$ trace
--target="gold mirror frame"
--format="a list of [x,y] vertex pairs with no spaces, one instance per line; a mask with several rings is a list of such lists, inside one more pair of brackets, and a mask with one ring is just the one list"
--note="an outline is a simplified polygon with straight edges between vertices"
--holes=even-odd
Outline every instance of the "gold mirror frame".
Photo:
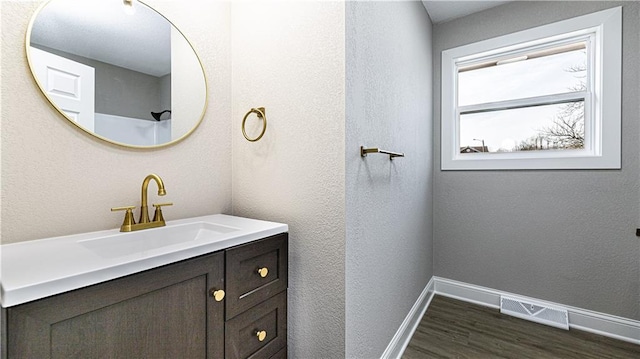
[[175,144],[183,140],[193,133],[199,126],[203,120],[208,106],[208,88],[207,77],[201,60],[188,38],[164,15],[152,7],[140,0],[135,0],[138,6],[145,6],[160,16],[169,24],[171,28],[175,29],[189,46],[193,53],[201,71],[204,90],[204,99],[201,112],[189,130],[179,137],[164,143],[151,145],[138,145],[125,143],[114,140],[98,134],[86,128],[67,115],[62,109],[47,93],[42,83],[34,71],[33,61],[30,54],[31,42],[31,37],[34,24],[42,10],[49,4],[58,0],[46,0],[36,9],[29,22],[25,40],[25,53],[31,74],[41,93],[47,100],[52,107],[68,121],[84,132],[94,137],[111,144],[123,147],[137,149],[153,149],[167,147]]

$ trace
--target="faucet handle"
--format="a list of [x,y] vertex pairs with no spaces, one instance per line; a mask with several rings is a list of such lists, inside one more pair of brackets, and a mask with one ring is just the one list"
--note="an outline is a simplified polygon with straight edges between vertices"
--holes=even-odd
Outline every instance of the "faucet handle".
[[152,222],[163,222],[164,224],[164,220],[162,212],[161,207],[166,206],[170,206],[174,204],[170,202],[166,202],[168,203],[162,203],[154,204],[152,205],[156,208]]
[[129,211],[135,209],[136,206],[123,206],[121,207],[115,207],[111,208],[111,211],[120,211],[124,210]]
[[170,206],[174,204],[171,202],[165,202],[167,203],[163,203],[153,204],[153,206],[157,208],[165,206]]
[[111,211],[119,211],[124,210],[126,211],[125,216],[123,222],[121,226],[121,232],[127,232],[131,231],[131,228],[135,223],[132,210],[136,207],[134,206],[126,206],[122,207],[117,207],[111,208]]

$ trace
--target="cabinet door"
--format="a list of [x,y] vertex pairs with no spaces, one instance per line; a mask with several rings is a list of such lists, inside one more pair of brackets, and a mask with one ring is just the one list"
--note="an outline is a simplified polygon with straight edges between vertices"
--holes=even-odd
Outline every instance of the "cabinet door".
[[81,289],[7,309],[8,343],[8,358],[206,358],[220,358],[224,356],[224,302],[218,302],[208,294],[213,289],[224,289],[224,253],[215,253]]

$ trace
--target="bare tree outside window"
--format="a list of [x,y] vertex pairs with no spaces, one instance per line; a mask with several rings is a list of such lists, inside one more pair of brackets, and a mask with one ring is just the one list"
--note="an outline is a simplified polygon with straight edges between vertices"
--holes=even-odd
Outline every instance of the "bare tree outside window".
[[[515,150],[518,151],[525,151],[555,149],[583,149],[585,136],[584,121],[584,101],[565,103],[556,115],[551,125],[537,130],[538,134],[520,142]],[[566,71],[576,74],[576,78],[581,78],[580,82],[575,86],[570,89],[575,92],[586,91],[585,72],[587,66],[581,65],[569,67]]]

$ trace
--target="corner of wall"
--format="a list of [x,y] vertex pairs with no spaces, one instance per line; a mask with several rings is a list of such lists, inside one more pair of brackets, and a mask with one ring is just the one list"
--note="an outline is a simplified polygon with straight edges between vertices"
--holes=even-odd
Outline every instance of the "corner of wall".
[[[346,9],[346,179],[346,355],[351,358],[376,357],[380,355],[414,304],[432,275],[432,183],[433,171],[431,157],[432,146],[431,61],[431,22],[421,2],[346,2]],[[390,161],[388,156],[372,154],[363,159],[358,151],[362,145],[406,153],[404,157]],[[371,269],[382,263],[386,264],[372,276]],[[400,296],[379,296],[380,292],[404,294]],[[370,333],[365,339],[360,334],[364,332]]]
[[[232,121],[233,185],[232,192],[233,214],[287,223],[290,230],[289,253],[289,357],[344,357],[345,295],[344,277],[345,247],[344,140],[345,136],[344,57],[344,2],[300,2],[256,1],[252,2],[233,2],[231,6],[232,38]],[[267,128],[264,136],[258,142],[248,142],[242,135],[240,124],[246,113],[254,107],[266,107]],[[247,118],[246,128],[250,135],[261,128],[262,122],[253,114]]]

